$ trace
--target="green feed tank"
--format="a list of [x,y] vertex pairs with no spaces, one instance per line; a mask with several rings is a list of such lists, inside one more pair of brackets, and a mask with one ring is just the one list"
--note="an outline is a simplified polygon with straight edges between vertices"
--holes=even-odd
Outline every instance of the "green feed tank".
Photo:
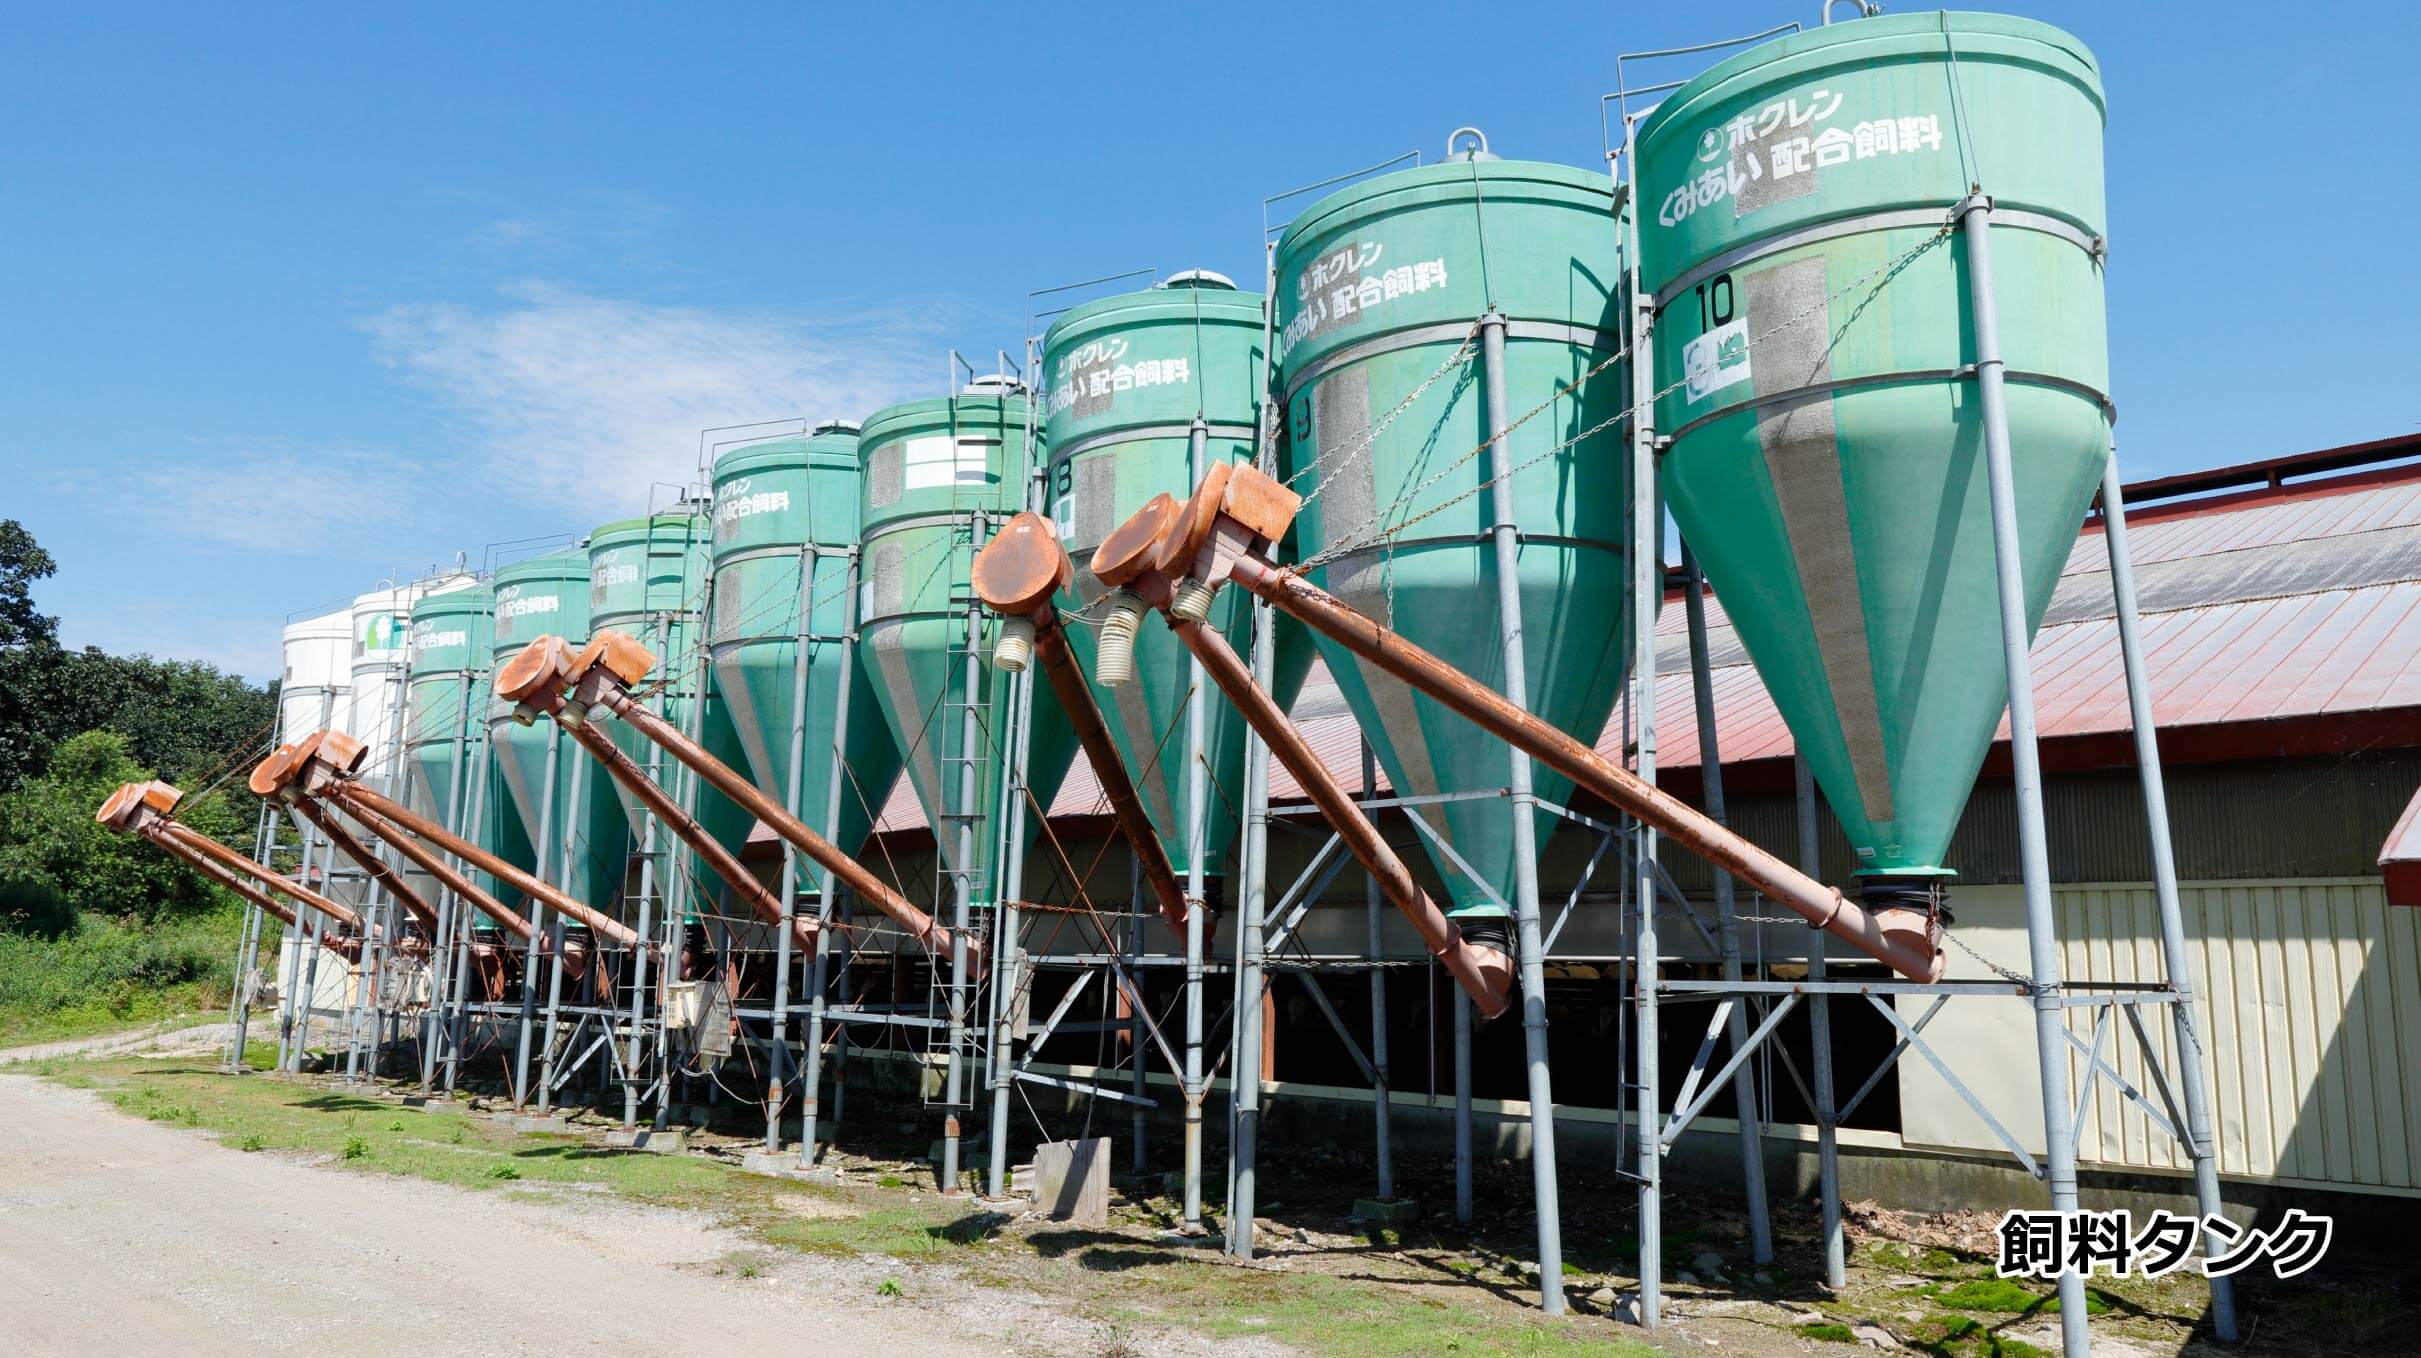
[[[1057,601],[1069,614],[1094,607],[1104,591],[1088,564],[1104,537],[1160,492],[1185,500],[1201,473],[1191,462],[1194,425],[1202,423],[1205,463],[1249,461],[1262,406],[1264,299],[1207,270],[1180,274],[1152,289],[1097,300],[1070,310],[1053,323],[1043,340],[1049,511],[1077,569],[1073,591]],[[1099,685],[1097,627],[1079,624],[1063,629],[1104,710],[1105,720],[1178,874],[1190,870],[1192,812],[1187,767],[1186,701],[1192,682],[1190,654],[1171,630],[1155,625],[1139,629],[1132,683]],[[1207,703],[1204,745],[1211,775],[1204,806],[1204,872],[1224,874],[1239,829],[1246,725],[1227,703]],[[1243,590],[1220,593],[1211,620],[1241,655],[1250,649],[1250,610]],[[1279,702],[1290,703],[1310,662],[1309,647],[1297,644],[1281,652],[1292,663],[1276,677]]]
[[[842,643],[850,612],[849,551],[857,539],[860,472],[857,425],[835,421],[798,436],[750,444],[722,456],[713,468],[715,600],[711,639],[715,677],[756,786],[784,805],[797,777],[796,815],[820,835],[830,830],[832,760],[843,676],[850,658]],[[835,844],[846,853],[858,853],[898,774],[900,758],[863,669],[848,676],[849,717]],[[792,770],[792,728],[803,722],[801,768]],[[804,675],[799,672],[802,633],[805,638]]]
[[[642,687],[653,690],[646,700],[663,718],[734,769],[745,768],[745,755],[706,662],[704,627],[712,548],[710,515],[701,507],[611,523],[594,530],[588,544],[591,579],[589,622],[593,632],[614,628],[636,639],[656,656],[656,667]],[[640,769],[653,769],[655,782],[680,796],[705,832],[728,851],[740,853],[755,822],[752,816],[622,721],[607,720],[602,727]],[[634,841],[643,835],[647,812],[638,799],[610,777],[606,779],[624,808]],[[701,869],[694,879],[719,894],[722,885]]]
[[[1277,247],[1279,384],[1286,404],[1287,473],[1307,502],[1297,520],[1297,549],[1315,582],[1491,687],[1503,688],[1497,571],[1488,535],[1496,514],[1484,444],[1490,430],[1476,321],[1493,309],[1505,315],[1507,422],[1543,402],[1546,408],[1510,432],[1512,514],[1522,533],[1518,568],[1529,710],[1563,730],[1594,742],[1617,700],[1629,651],[1625,580],[1628,462],[1619,425],[1572,439],[1621,414],[1627,375],[1619,361],[1619,238],[1610,179],[1582,169],[1490,157],[1484,149],[1361,182],[1318,201],[1288,226]],[[1490,793],[1508,784],[1508,747],[1447,709],[1322,638],[1318,647],[1398,796],[1476,795],[1415,808],[1452,853],[1423,838],[1465,924],[1504,914],[1515,893],[1511,803]],[[1557,804],[1569,797],[1570,782],[1534,764],[1535,794]],[[1535,830],[1542,844],[1558,818],[1540,813]]]
[[[1024,506],[1029,469],[1031,404],[1021,386],[982,378],[958,395],[887,408],[866,421],[859,440],[862,465],[860,657],[947,871],[967,874],[975,901],[991,900],[1010,721],[1007,681],[988,661],[999,622],[974,601],[969,581],[974,552],[986,542],[970,526],[979,511],[997,527]],[[1076,752],[1072,733],[1047,685],[1035,684],[1026,781],[1037,804],[1047,809]],[[960,833],[973,828],[973,854],[960,854]],[[1038,831],[1042,816],[1027,807],[1028,833]],[[976,651],[968,652],[970,616],[974,617]],[[962,777],[973,782],[972,797],[961,794]],[[965,737],[971,710],[977,734]]]
[[2028,630],[2038,626],[2111,448],[2102,274],[2104,100],[2094,59],[2072,36],[2038,23],[1987,14],[1931,13],[1862,19],[1768,43],[1715,66],[1672,95],[1639,129],[1641,275],[1656,304],[1657,427],[1670,441],[1659,472],[1672,512],[1845,831],[1870,894],[1922,889],[1952,873],[1944,855],[2007,700],[1965,245],[1949,225],[1975,185],[1993,198],[1992,241]]
[[[532,855],[547,860],[549,879],[576,899],[600,909],[613,909],[621,894],[630,846],[623,814],[603,785],[607,777],[574,741],[564,737],[558,754],[552,812],[555,844],[570,846],[570,854]],[[504,565],[493,575],[493,661],[500,666],[540,636],[557,635],[576,648],[589,638],[590,567],[586,550],[576,547]],[[499,825],[515,825],[523,842],[537,846],[546,814],[548,748],[557,728],[545,719],[526,725],[514,721],[507,706],[498,701],[487,719],[501,791],[511,810],[500,813]]]
[[[407,737],[412,808],[527,870],[534,866],[529,839],[514,815],[503,804],[496,770],[486,755],[491,708],[496,704],[490,680],[493,671],[492,590],[482,585],[427,596],[418,603],[407,636]],[[482,875],[473,878],[486,890],[496,893],[498,884]]]

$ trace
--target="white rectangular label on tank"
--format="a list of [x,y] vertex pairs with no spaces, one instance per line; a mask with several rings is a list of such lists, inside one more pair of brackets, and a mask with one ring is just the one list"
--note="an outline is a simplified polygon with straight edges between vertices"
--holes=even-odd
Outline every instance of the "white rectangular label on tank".
[[1686,344],[1682,353],[1688,400],[1695,403],[1726,387],[1751,379],[1751,366],[1744,316],[1711,330]]
[[949,486],[955,484],[981,484],[985,478],[987,450],[993,443],[988,440],[937,435],[908,440],[903,448],[903,479],[905,488],[910,490]]

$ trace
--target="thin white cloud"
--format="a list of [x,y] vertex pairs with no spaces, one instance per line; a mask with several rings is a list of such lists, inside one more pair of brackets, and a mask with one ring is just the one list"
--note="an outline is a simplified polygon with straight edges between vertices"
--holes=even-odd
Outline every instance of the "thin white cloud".
[[940,342],[932,326],[896,314],[813,320],[779,310],[677,306],[604,298],[557,286],[527,282],[506,290],[501,306],[482,308],[447,303],[398,306],[364,323],[380,357],[431,391],[465,420],[462,458],[497,492],[611,515],[646,503],[651,484],[694,481],[700,430],[745,421],[791,416],[852,418],[940,385]]
[[[186,542],[285,555],[375,554],[413,549],[431,507],[415,503],[417,478],[390,456],[354,448],[304,448],[258,441],[210,447],[109,472],[107,486],[157,527],[168,529]],[[102,479],[95,474],[70,472],[54,478],[70,494],[98,493]]]

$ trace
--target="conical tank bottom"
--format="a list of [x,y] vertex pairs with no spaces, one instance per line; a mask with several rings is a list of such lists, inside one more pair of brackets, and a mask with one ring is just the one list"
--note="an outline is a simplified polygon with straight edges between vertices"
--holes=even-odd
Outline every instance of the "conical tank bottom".
[[[857,539],[859,476],[854,426],[817,429],[811,437],[774,440],[740,449],[715,464],[716,593],[712,633],[716,685],[756,786],[785,805],[792,785],[793,734],[804,756],[797,771],[798,817],[846,853],[858,854],[901,769],[899,756],[870,680],[842,643],[853,612],[847,548]],[[830,803],[840,691],[846,673],[849,692],[847,747],[841,754],[837,822]],[[806,670],[798,672],[803,635]]]
[[1640,270],[1655,297],[1660,478],[1673,515],[1848,836],[1859,872],[1893,877],[1947,874],[1946,850],[2007,700],[1966,225],[1978,180],[1990,203],[1990,239],[2027,632],[2038,626],[2106,463],[2111,418],[2103,296],[2102,89],[2092,55],[2069,34],[2026,19],[1953,12],[1872,17],[1767,42],[1719,62],[1668,97],[1638,130]]
[[[863,461],[860,659],[947,871],[966,874],[981,898],[993,892],[1004,777],[1016,723],[1008,698],[1014,687],[989,662],[999,623],[974,602],[968,583],[973,555],[984,539],[971,530],[979,515],[996,526],[1023,504],[1033,412],[1020,392],[973,389],[953,397],[888,408],[867,420],[859,442]],[[1076,752],[1074,737],[1047,684],[1036,683],[1027,731],[1027,785],[1034,803],[1024,808],[1030,844]]]
[[[1184,501],[1197,480],[1192,440],[1199,424],[1204,463],[1251,459],[1262,405],[1264,298],[1197,270],[1153,288],[1092,301],[1060,315],[1044,337],[1048,501],[1058,533],[1076,568],[1072,586],[1055,600],[1062,613],[1080,615],[1062,630],[1083,673],[1095,679],[1094,699],[1175,871],[1182,876],[1193,866],[1194,766],[1189,756],[1188,699],[1196,691],[1191,654],[1170,629],[1148,618],[1136,635],[1133,682],[1109,688],[1098,683],[1099,624],[1106,615],[1102,586],[1090,569],[1091,557],[1110,532],[1160,493]],[[1202,822],[1204,872],[1229,873],[1241,827],[1246,724],[1205,681]],[[1244,590],[1221,592],[1209,620],[1239,655],[1250,655],[1252,609]],[[1293,703],[1312,658],[1307,645],[1281,648],[1273,684],[1281,706]]]
[[[704,619],[711,544],[707,513],[673,512],[600,526],[590,537],[590,607],[591,630],[617,629],[634,637],[658,658],[648,686],[663,685],[645,698],[664,720],[693,737],[707,752],[733,768],[745,767],[746,755],[704,655]],[[735,855],[742,851],[755,821],[745,810],[692,774],[626,722],[606,720],[600,726],[628,758],[679,799],[709,837]],[[604,778],[623,810],[634,842],[644,835],[649,812],[619,780]],[[697,879],[712,891],[721,886],[700,868]]]
[[[532,867],[575,898],[600,910],[614,910],[620,900],[629,854],[628,824],[615,799],[600,785],[607,776],[555,723],[543,719],[528,725],[516,723],[499,703],[487,715],[494,782],[489,794],[497,807],[497,835],[527,845]],[[586,551],[574,548],[501,566],[494,577],[493,663],[503,663],[540,635],[558,635],[576,647],[589,637],[590,567]],[[547,780],[550,745],[557,745],[551,808]],[[553,841],[544,855],[538,852],[542,837]]]
[[[1973,402],[1937,388],[1863,391],[1774,418],[1705,431],[1661,470],[1674,515],[1848,837],[1859,872],[1886,875],[1943,875],[1948,845],[2006,706],[2007,687],[1980,416]],[[2028,636],[2038,627],[2102,474],[2108,429],[2092,404],[2061,393],[2012,386],[2013,424],[2023,430],[2015,487]]]
[[[1594,172],[1537,162],[1469,159],[1373,178],[1321,199],[1289,226],[1278,247],[1280,384],[1286,396],[1287,472],[1307,498],[1294,529],[1314,582],[1486,685],[1504,691],[1504,653],[1492,528],[1502,501],[1519,530],[1518,585],[1527,709],[1560,729],[1594,742],[1616,702],[1628,661],[1628,458],[1618,426],[1628,384],[1620,347],[1618,224],[1610,179]],[[1515,847],[1509,749],[1464,719],[1322,637],[1317,647],[1399,797],[1426,799],[1408,809],[1458,913],[1497,914],[1515,902]],[[1480,318],[1502,314],[1506,412],[1491,420]],[[1496,425],[1505,425],[1512,479],[1492,484],[1492,454],[1481,450]],[[1559,805],[1570,797],[1569,782],[1532,763],[1534,795]],[[1532,818],[1541,845],[1560,821],[1544,811]]]

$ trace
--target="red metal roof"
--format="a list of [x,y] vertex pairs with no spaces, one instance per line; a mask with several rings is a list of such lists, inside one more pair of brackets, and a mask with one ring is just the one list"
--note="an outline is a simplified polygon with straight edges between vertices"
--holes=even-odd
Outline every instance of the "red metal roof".
[[[2157,722],[2166,733],[2304,718],[2351,718],[2411,710],[2400,744],[2421,743],[2421,465],[2399,466],[2304,482],[2286,481],[2286,473],[2359,464],[2364,449],[2388,457],[2421,454],[2421,441],[2395,441],[2147,483],[2148,489],[2202,491],[2255,483],[2253,491],[2149,505],[2130,514],[2130,531]],[[2045,742],[2107,738],[2127,731],[2127,706],[2098,515],[2088,521],[2064,568],[2060,588],[2032,649],[2039,725]],[[1793,740],[1711,595],[1707,601],[1713,695],[1726,765],[1789,757]],[[1693,769],[1699,759],[1683,607],[1670,595],[1658,619],[1657,748],[1664,769]],[[1359,732],[1323,666],[1315,666],[1294,711],[1302,733],[1349,791],[1361,793]],[[1053,817],[1107,813],[1098,783],[1080,759],[1050,807]],[[885,809],[884,830],[919,828],[925,821],[902,780]],[[1272,769],[1273,799],[1300,800],[1301,787],[1280,768]],[[1596,748],[1618,757],[1624,744],[1619,709]]]

